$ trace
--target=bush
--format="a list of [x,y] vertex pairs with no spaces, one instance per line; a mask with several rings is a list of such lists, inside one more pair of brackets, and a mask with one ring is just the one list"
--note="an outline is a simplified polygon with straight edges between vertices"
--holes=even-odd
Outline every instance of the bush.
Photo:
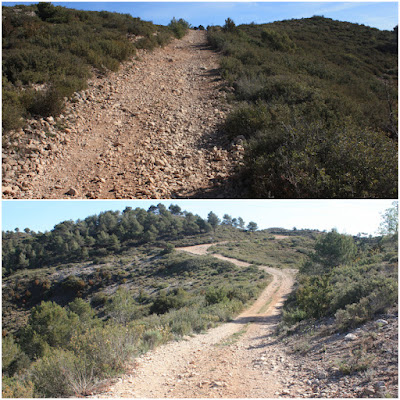
[[252,185],[254,193],[268,197],[272,194],[277,197],[308,198],[320,197],[325,198],[363,198],[367,197],[386,198],[391,198],[396,195],[397,189],[394,183],[397,179],[397,165],[395,156],[397,150],[392,141],[381,133],[354,127],[329,128],[316,124],[303,124],[296,127],[284,126],[274,131],[261,131],[250,143],[245,160],[248,172],[252,178]]
[[67,346],[73,333],[77,330],[79,322],[79,317],[74,313],[68,311],[55,303],[43,301],[40,305],[33,308],[26,327],[23,333],[23,337],[22,346],[26,353],[32,357],[43,356],[49,347],[63,347]]
[[104,292],[98,292],[94,294],[90,302],[93,307],[101,306],[107,303],[108,297]]
[[36,394],[42,397],[76,397],[87,394],[95,382],[93,371],[93,366],[86,362],[85,357],[81,355],[79,357],[70,351],[59,349],[52,349],[50,353],[33,364],[32,369],[32,379],[34,383]]
[[228,302],[228,296],[227,298],[228,291],[225,287],[221,287],[217,288],[213,287],[210,287],[207,291],[205,295],[206,304],[209,305],[226,302]]
[[168,26],[171,31],[173,32],[174,36],[180,39],[184,36],[185,36],[187,32],[190,27],[189,23],[182,19],[177,20],[176,21],[175,16],[171,21]]
[[270,29],[264,29],[261,33],[261,40],[267,45],[274,50],[285,51],[293,51],[296,49],[296,45],[294,43],[285,32],[281,33]]
[[162,343],[163,338],[161,332],[158,330],[151,330],[144,332],[143,339],[142,338],[145,348],[152,349],[161,343]]
[[86,286],[86,284],[83,279],[80,278],[74,275],[69,275],[62,283],[63,289],[77,293],[83,290]]
[[357,302],[346,305],[344,309],[338,310],[335,315],[335,322],[339,329],[343,330],[347,330],[350,328],[354,328],[371,319],[377,314],[384,312],[394,304],[397,302],[397,282],[393,281],[388,282],[377,289],[372,291],[372,293],[365,297],[363,297]]
[[[224,128],[230,139],[243,135],[249,142],[245,149],[245,163],[242,169],[242,176],[247,185],[251,184],[251,197],[270,198],[397,198],[397,141],[397,120],[388,110],[397,108],[397,79],[377,82],[377,64],[383,73],[390,65],[397,66],[397,57],[376,58],[376,49],[373,45],[369,51],[365,51],[365,44],[370,42],[372,36],[377,40],[383,39],[383,34],[378,38],[375,31],[368,29],[369,40],[365,29],[322,18],[316,22],[311,19],[284,21],[271,24],[234,26],[233,21],[227,20],[224,28],[214,27],[208,30],[209,44],[224,53],[220,63],[222,76],[235,88],[235,98],[243,103],[229,115]],[[343,34],[347,36],[348,46],[343,54]],[[330,57],[326,54],[325,39],[330,45]],[[385,34],[384,43],[392,42],[392,38]],[[376,66],[376,70],[371,71],[370,65]]]
[[108,325],[104,327],[98,326],[90,328],[83,335],[75,334],[71,339],[71,343],[69,347],[80,359],[84,359],[87,365],[91,366],[94,375],[97,379],[101,379],[115,372],[121,372],[127,360],[131,358],[137,351],[138,342],[139,338],[137,337],[136,330],[118,325]]
[[[21,127],[22,123],[21,118],[27,118],[32,115],[41,117],[56,116],[63,110],[63,97],[70,97],[73,93],[84,89],[92,67],[102,71],[117,70],[120,63],[135,53],[136,47],[128,37],[128,33],[145,37],[146,41],[140,43],[143,48],[152,48],[166,43],[172,32],[164,27],[157,27],[149,22],[115,13],[102,13],[86,11],[78,11],[61,7],[56,7],[49,3],[40,3],[27,7],[18,13],[11,7],[3,7],[3,22],[6,21],[3,36],[3,127],[5,131]],[[32,89],[32,84],[44,84],[47,89],[37,92]],[[184,32],[184,20],[179,20],[176,27],[178,33]],[[12,85],[5,90],[4,79]],[[27,14],[35,11],[37,16]],[[19,89],[24,84],[23,91]],[[157,36],[152,35],[159,31]],[[17,101],[12,102],[10,97]]]
[[182,308],[188,300],[188,294],[182,288],[178,288],[168,294],[163,291],[162,290],[154,301],[150,309],[150,313],[163,314],[167,313],[169,310]]
[[3,375],[2,380],[2,398],[34,398],[34,384],[30,381],[21,379],[16,377],[12,378]]
[[[11,377],[17,373],[29,367],[30,362],[26,354],[22,351],[20,347],[14,340],[13,336],[9,335],[4,337],[2,341],[2,367],[3,377],[5,375]],[[15,381],[9,381],[11,386],[11,382]]]
[[105,311],[110,318],[119,324],[126,325],[127,323],[140,316],[140,312],[136,303],[132,295],[127,289],[123,288],[119,288],[105,308]]

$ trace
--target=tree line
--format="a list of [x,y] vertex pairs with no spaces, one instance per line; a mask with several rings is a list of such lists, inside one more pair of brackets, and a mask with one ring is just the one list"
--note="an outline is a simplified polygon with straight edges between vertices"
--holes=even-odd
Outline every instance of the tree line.
[[[38,268],[60,262],[83,261],[93,257],[100,257],[114,252],[118,252],[128,247],[153,242],[157,240],[169,241],[187,236],[198,235],[214,231],[221,225],[243,230],[245,229],[245,222],[241,217],[233,218],[226,213],[221,221],[215,213],[209,212],[207,219],[186,211],[182,211],[178,205],[170,205],[168,209],[161,203],[146,210],[139,208],[126,207],[124,211],[107,211],[75,222],[71,220],[62,222],[54,226],[53,230],[46,232],[35,232],[27,228],[22,232],[18,230],[2,232],[3,248],[2,246],[3,275],[8,275],[17,270],[28,268]],[[257,230],[256,222],[250,222],[247,226],[248,231],[253,232]]]

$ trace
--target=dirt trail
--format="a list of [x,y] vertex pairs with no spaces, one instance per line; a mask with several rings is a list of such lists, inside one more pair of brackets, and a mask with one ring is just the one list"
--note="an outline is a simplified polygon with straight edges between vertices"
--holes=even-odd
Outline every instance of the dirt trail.
[[[273,280],[252,306],[243,312],[231,322],[212,329],[205,333],[186,338],[178,342],[172,342],[160,347],[136,360],[136,365],[131,375],[125,375],[120,381],[105,392],[97,395],[101,397],[176,398],[207,398],[211,397],[232,398],[276,397],[288,386],[286,369],[291,367],[283,347],[277,343],[272,335],[284,298],[291,290],[295,271],[261,267],[272,275]],[[208,244],[177,249],[194,254],[205,254],[211,245]],[[242,267],[247,267],[247,263],[217,255],[213,255],[221,259],[228,260]]]
[[[104,77],[95,77],[90,81],[88,90],[76,94],[74,101],[67,104],[65,113],[58,119],[32,120],[27,128],[18,132],[3,147],[3,197],[8,198],[156,198],[195,197],[235,197],[234,185],[225,183],[244,154],[240,143],[227,142],[218,132],[218,127],[230,109],[223,97],[227,94],[220,90],[223,84],[218,74],[218,55],[207,46],[206,32],[202,31],[191,31],[181,40],[175,40],[165,47],[150,52],[142,51],[140,57],[124,63],[117,72]],[[25,149],[18,152],[14,151],[16,145]]]

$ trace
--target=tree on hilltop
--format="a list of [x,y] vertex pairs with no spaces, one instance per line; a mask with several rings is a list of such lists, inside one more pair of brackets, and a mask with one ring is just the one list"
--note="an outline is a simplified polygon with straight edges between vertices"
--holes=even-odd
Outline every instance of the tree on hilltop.
[[254,232],[258,230],[258,224],[252,221],[247,225],[247,230],[250,232]]
[[209,212],[207,220],[208,222],[212,227],[215,233],[216,228],[220,222],[220,220],[216,214],[212,212]]

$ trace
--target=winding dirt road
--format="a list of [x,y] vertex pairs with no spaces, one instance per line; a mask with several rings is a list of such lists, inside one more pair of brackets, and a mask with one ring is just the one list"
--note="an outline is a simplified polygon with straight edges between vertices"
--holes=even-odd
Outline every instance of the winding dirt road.
[[[295,270],[281,270],[265,267],[259,267],[272,275],[272,281],[250,308],[244,311],[232,321],[212,329],[205,333],[186,338],[178,342],[172,342],[162,346],[136,360],[136,365],[131,375],[126,375],[104,393],[98,394],[99,397],[174,398],[239,398],[276,397],[288,386],[284,378],[289,364],[283,348],[273,337],[273,330],[279,319],[280,309],[285,298],[290,292],[293,285]],[[177,249],[198,255],[205,254],[211,244],[201,245],[181,248]],[[230,261],[240,267],[248,267],[248,263],[224,257],[220,255],[213,255],[218,258]]]

